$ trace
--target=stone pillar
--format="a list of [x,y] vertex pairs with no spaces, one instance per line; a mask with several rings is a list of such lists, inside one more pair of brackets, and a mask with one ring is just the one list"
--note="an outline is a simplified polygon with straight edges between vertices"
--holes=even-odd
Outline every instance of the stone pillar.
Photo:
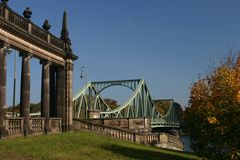
[[57,92],[56,94],[56,67],[52,65],[50,68],[50,116],[52,117],[56,117],[57,108],[56,99],[57,99],[56,96]]
[[65,65],[65,105],[63,121],[63,131],[67,132],[72,130],[73,120],[73,113],[72,108],[73,110],[72,103],[72,75],[73,67],[72,60],[68,59],[67,58]]
[[44,125],[44,131],[47,135],[48,132],[50,132],[49,119],[49,114],[50,96],[50,62],[48,61],[44,61],[44,60],[40,63],[42,63],[42,85],[41,92],[42,90],[41,97],[41,116],[45,118]]
[[88,118],[91,119],[100,119],[100,111],[98,110],[88,110]]
[[7,69],[6,54],[5,47],[4,49],[5,42],[0,40],[0,139],[3,135],[4,137],[4,127],[5,113],[4,108],[6,105],[6,73]]
[[24,135],[27,136],[28,134],[32,134],[32,131],[30,127],[30,119],[29,121],[30,115],[30,57],[31,59],[30,54],[26,53],[21,53],[22,59],[22,66],[21,83],[21,89],[20,104],[20,108],[21,108],[20,112],[21,117],[24,117],[24,126],[23,131],[24,129]]
[[57,72],[57,117],[63,117],[64,113],[65,99],[65,79],[64,81],[65,76],[65,72],[64,68],[59,68]]

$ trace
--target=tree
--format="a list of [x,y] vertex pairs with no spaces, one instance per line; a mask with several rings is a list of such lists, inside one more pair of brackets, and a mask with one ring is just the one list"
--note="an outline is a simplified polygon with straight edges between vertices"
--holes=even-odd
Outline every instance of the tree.
[[[30,103],[30,113],[36,113],[41,111],[41,103],[40,102],[38,103]],[[14,111],[16,113],[20,113],[20,104],[17,104],[12,110],[12,106],[9,106],[6,111],[10,112]]]
[[192,85],[191,89],[189,105],[184,114],[184,131],[190,134],[192,148],[201,156],[205,157],[209,159],[214,159],[218,160],[223,159],[231,159],[235,160],[240,158],[240,56],[237,58],[232,58],[230,55],[225,62],[215,69],[206,77],[198,80],[197,82]]
[[117,101],[113,99],[107,98],[103,100],[105,101],[105,103],[112,109],[114,109],[118,107]]
[[171,104],[171,100],[154,100],[154,104],[156,108],[157,111],[162,115],[166,115],[167,111],[168,111]]

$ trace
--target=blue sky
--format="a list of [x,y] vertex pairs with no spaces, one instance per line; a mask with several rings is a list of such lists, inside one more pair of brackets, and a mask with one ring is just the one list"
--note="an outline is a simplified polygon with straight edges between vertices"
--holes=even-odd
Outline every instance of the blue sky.
[[[55,35],[60,36],[62,16],[64,9],[68,14],[68,22],[73,51],[80,57],[74,64],[73,92],[74,96],[83,85],[84,81],[79,78],[81,66],[85,66],[87,73],[87,77],[88,81],[127,79],[145,78],[153,98],[158,99],[172,98],[183,106],[188,105],[189,88],[193,82],[197,80],[199,74],[204,75],[207,71],[211,60],[218,62],[223,57],[232,49],[236,52],[240,51],[240,10],[239,12],[240,1],[236,0],[144,0],[43,0],[39,1],[27,0],[9,0],[9,7],[21,14],[26,7],[30,7],[33,12],[31,20],[35,23],[41,26],[46,18],[52,26],[50,31]],[[36,102],[40,101],[41,71],[41,67],[37,60],[33,59],[31,63],[32,67],[31,101]],[[122,88],[111,88],[105,94],[122,102],[130,92],[126,89]],[[8,104],[12,104],[12,86],[13,54],[8,56]],[[18,64],[17,101],[19,101],[19,95],[21,59],[18,56]]]

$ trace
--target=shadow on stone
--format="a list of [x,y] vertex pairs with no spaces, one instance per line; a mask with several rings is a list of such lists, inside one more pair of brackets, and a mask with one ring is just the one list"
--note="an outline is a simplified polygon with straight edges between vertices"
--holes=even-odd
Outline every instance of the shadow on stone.
[[9,135],[8,131],[4,130],[5,129],[0,129],[0,139],[1,139],[8,136]]
[[44,134],[46,135],[52,132],[51,128],[49,127],[45,128],[44,129]]
[[32,135],[33,134],[33,130],[32,130],[28,128],[24,128],[23,131],[24,137],[29,136],[27,135]]

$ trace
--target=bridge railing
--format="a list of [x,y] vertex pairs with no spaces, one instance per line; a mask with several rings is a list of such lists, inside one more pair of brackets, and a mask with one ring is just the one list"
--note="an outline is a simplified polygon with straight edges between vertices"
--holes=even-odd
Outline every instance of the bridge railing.
[[151,144],[162,147],[163,148],[169,148],[177,150],[184,150],[184,145],[182,141],[178,138],[169,134],[165,133],[149,133],[143,134],[139,133],[135,135],[135,141],[136,143],[147,144]]
[[179,149],[184,150],[184,145],[182,141],[178,138],[176,138],[176,137],[169,134],[163,133],[161,133],[160,136],[162,135],[166,135],[168,138],[168,143],[171,144],[171,145],[176,147],[177,148],[181,148]]
[[94,132],[103,134],[109,136],[119,139],[124,140],[131,141],[133,142],[135,138],[134,139],[135,134],[134,132],[120,128],[113,127],[109,126],[105,126],[100,124],[95,124],[97,123],[90,122],[86,120],[78,120],[80,127],[80,129],[86,130],[90,130]]
[[113,137],[119,139],[130,141],[141,144],[155,144],[160,143],[165,144],[160,147],[164,147],[164,145],[167,145],[174,149],[183,150],[183,146],[184,146],[180,139],[177,138],[177,137],[164,133],[137,133],[133,131],[130,130],[117,127],[108,126],[100,124],[95,123],[87,120],[74,120],[78,122],[79,128],[80,129],[86,130],[90,130],[94,132],[102,134]]
[[157,121],[159,120],[153,119],[152,118],[151,125],[152,128],[163,127],[178,128],[180,127],[180,123],[173,122],[171,123],[161,122]]

